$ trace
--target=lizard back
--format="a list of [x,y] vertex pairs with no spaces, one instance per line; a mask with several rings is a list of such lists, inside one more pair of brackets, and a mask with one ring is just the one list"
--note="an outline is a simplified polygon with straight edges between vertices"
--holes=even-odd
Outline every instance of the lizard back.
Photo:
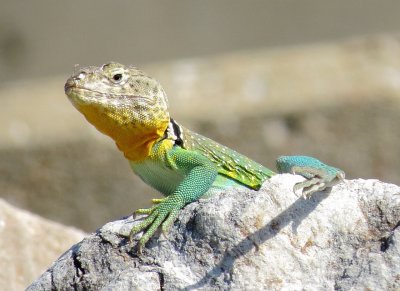
[[244,185],[256,190],[260,188],[263,182],[274,174],[274,172],[249,158],[239,153],[208,138],[180,126],[182,138],[182,147],[186,149],[196,151],[205,156],[217,165],[219,174],[226,176]]

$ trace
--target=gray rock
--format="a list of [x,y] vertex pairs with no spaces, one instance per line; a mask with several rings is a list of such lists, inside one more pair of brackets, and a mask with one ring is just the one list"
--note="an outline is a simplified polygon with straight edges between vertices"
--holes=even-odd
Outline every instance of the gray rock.
[[109,223],[66,252],[26,290],[85,290],[259,290],[400,290],[400,187],[375,180],[348,180],[334,187],[331,192],[315,193],[309,201],[294,195],[292,188],[302,177],[288,175],[277,175],[265,183],[259,192],[245,189],[225,191],[215,196],[186,205],[170,232],[168,238],[158,235],[151,240],[140,256],[128,246],[126,236],[134,223],[131,217]]

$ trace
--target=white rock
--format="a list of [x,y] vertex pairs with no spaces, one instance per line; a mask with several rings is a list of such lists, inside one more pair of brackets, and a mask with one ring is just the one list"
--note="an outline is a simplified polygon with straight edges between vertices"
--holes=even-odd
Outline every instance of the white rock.
[[396,290],[400,289],[400,187],[375,180],[358,180],[346,181],[334,187],[330,193],[315,193],[309,201],[297,196],[292,191],[293,186],[301,178],[287,174],[276,176],[266,182],[260,191],[230,189],[211,198],[187,205],[182,211],[167,239],[157,236],[150,241],[140,258],[128,248],[125,237],[133,223],[132,218],[124,219],[107,224],[96,233],[91,235],[65,253],[53,266],[30,286],[27,290],[60,289],[72,286],[77,289],[132,290],[198,290],[350,290]]

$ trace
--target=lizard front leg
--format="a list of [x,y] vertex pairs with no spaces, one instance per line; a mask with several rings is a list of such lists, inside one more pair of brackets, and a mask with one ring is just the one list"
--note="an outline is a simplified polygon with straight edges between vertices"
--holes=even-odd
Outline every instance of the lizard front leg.
[[169,163],[175,170],[179,170],[185,172],[185,177],[172,194],[162,199],[156,199],[152,201],[157,204],[148,209],[140,209],[136,211],[137,213],[148,214],[144,221],[133,227],[130,233],[130,241],[132,242],[135,234],[145,229],[145,232],[138,242],[138,252],[140,253],[147,242],[154,234],[160,226],[163,233],[166,235],[178,215],[180,210],[187,204],[197,200],[205,193],[209,190],[218,175],[218,171],[215,164],[203,156],[195,152],[176,147],[167,154]]

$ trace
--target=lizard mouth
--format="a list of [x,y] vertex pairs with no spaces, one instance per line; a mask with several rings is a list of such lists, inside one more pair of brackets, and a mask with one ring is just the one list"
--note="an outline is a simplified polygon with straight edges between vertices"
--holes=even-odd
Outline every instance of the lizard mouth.
[[64,90],[67,95],[69,95],[75,91],[88,92],[92,92],[96,94],[104,94],[104,93],[94,90],[82,87],[77,85],[73,80],[69,79],[65,84],[64,86]]
[[64,90],[67,96],[71,98],[72,96],[73,95],[80,96],[84,98],[89,96],[90,95],[93,97],[106,97],[104,96],[111,98],[115,100],[124,100],[133,98],[134,99],[138,100],[142,100],[153,104],[155,102],[152,98],[145,96],[136,95],[120,94],[106,93],[99,91],[81,87],[76,85],[75,83],[71,83],[67,82],[64,87]]
[[78,85],[74,79],[75,78],[71,78],[67,80],[64,86],[64,90],[66,95],[70,98],[74,98],[78,97],[78,99],[95,98],[107,97],[115,100],[119,100],[123,101],[124,100],[131,99],[142,100],[151,104],[155,104],[155,100],[151,97],[139,95],[120,94],[108,92],[107,93],[83,87]]

